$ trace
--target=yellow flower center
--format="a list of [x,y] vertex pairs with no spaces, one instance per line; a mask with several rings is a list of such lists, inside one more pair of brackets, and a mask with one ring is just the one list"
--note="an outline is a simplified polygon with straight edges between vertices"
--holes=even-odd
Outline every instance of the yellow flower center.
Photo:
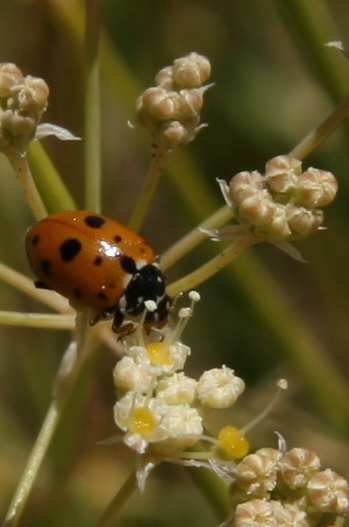
[[164,365],[169,364],[170,360],[170,355],[168,349],[164,347],[162,343],[151,343],[147,345],[148,358],[149,357],[153,365],[156,366]]
[[129,429],[132,433],[136,433],[145,436],[149,435],[153,430],[155,426],[156,422],[154,417],[154,413],[149,409],[144,407],[140,407],[134,409],[130,425],[129,424]]
[[219,446],[229,457],[238,458],[242,458],[248,453],[249,449],[249,443],[241,432],[236,427],[226,426],[220,430],[218,437]]

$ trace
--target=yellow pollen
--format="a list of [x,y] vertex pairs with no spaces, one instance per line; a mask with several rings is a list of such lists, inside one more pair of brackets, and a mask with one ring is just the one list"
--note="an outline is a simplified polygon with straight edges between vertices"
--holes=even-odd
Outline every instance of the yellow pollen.
[[241,432],[236,427],[226,426],[220,430],[218,437],[219,446],[229,457],[238,458],[242,458],[248,453],[249,449],[249,443]]
[[130,425],[129,424],[129,429],[132,433],[136,433],[145,436],[149,435],[153,430],[155,426],[156,422],[153,412],[147,408],[143,407],[139,407],[134,409]]
[[170,357],[168,349],[164,347],[162,343],[151,343],[147,345],[147,348],[148,356],[154,366],[157,366],[169,364],[170,360]]

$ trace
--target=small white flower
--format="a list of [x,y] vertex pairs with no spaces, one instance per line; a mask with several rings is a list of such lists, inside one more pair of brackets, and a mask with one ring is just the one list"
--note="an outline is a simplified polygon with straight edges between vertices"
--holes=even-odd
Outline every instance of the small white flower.
[[186,376],[183,372],[179,372],[167,377],[165,377],[159,381],[156,391],[157,397],[163,399],[168,405],[190,404],[193,402],[196,396],[196,390],[197,382],[196,380]]
[[117,388],[121,388],[128,391],[134,391],[145,394],[148,390],[153,380],[153,376],[147,367],[142,367],[136,363],[132,357],[125,356],[117,363],[113,373],[114,383]]
[[193,408],[188,405],[178,405],[176,406],[170,406],[166,414],[163,418],[161,425],[166,431],[169,437],[174,438],[181,443],[182,446],[187,446],[197,442],[199,436],[203,434],[203,429],[202,418],[197,409]]
[[166,340],[163,342],[157,342],[149,343],[146,347],[140,346],[132,346],[128,351],[128,355],[132,357],[136,364],[144,366],[147,365],[154,376],[161,376],[164,374],[171,374],[179,370],[183,369],[187,358],[190,353],[190,348],[179,342],[175,342],[167,347]]
[[223,365],[222,368],[217,368],[209,370],[203,373],[199,380],[197,389],[199,398],[202,403],[210,406],[213,408],[227,408],[233,404],[241,393],[244,391],[245,385],[244,381],[235,375],[233,370]]
[[166,438],[167,434],[164,428],[160,426],[161,421],[167,411],[168,407],[162,400],[153,398],[149,399],[145,396],[134,392],[128,392],[125,396],[118,401],[114,407],[114,418],[118,427],[127,433],[124,437],[124,441],[129,447],[134,449],[140,453],[144,453],[147,446],[150,442],[160,441]]

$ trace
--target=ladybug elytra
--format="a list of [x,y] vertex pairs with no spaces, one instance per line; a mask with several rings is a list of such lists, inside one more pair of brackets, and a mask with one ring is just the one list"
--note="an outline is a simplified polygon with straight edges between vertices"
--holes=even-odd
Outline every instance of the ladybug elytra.
[[113,317],[113,331],[118,332],[125,319],[138,320],[145,311],[145,301],[150,300],[155,301],[157,308],[154,312],[146,312],[145,323],[161,327],[166,323],[171,300],[166,293],[165,278],[159,267],[158,258],[144,239],[124,226],[102,215],[83,211],[66,211],[51,215],[33,225],[28,231],[26,237],[26,248],[29,261],[34,272],[39,279],[34,284],[38,287],[55,290],[73,302],[96,310],[97,315],[91,323],[95,323],[100,319]]

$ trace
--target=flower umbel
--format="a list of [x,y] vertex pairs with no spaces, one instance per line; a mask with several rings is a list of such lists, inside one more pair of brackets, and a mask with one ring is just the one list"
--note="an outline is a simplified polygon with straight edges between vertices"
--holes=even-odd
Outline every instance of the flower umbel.
[[211,71],[209,60],[205,57],[194,52],[185,57],[175,60],[173,65],[162,69],[156,76],[156,86],[147,89],[138,99],[136,103],[136,108],[138,124],[146,129],[154,144],[167,150],[171,150],[185,145],[194,139],[204,125],[200,124],[200,114],[202,107],[204,93],[209,86],[203,84],[208,80]]
[[[114,408],[115,423],[123,433],[123,442],[145,458],[159,462],[164,459],[177,463],[202,465],[205,460],[218,454],[210,450],[203,453],[201,461],[197,461],[195,455],[185,450],[202,440],[207,441],[220,448],[224,455],[233,458],[239,458],[246,454],[249,446],[243,436],[236,428],[232,437],[232,427],[221,432],[220,436],[217,440],[204,434],[204,420],[206,412],[214,408],[227,408],[233,405],[244,389],[244,382],[229,368],[225,366],[206,371],[197,381],[184,373],[185,362],[191,351],[189,347],[180,342],[182,332],[192,313],[194,303],[199,300],[198,294],[192,291],[189,295],[191,306],[178,310],[178,324],[172,329],[167,329],[165,335],[158,331],[154,331],[149,335],[144,334],[140,325],[134,334],[124,337],[125,356],[117,363],[114,372],[114,379],[119,398]],[[138,481],[144,482],[144,477],[138,474]],[[146,462],[141,466],[148,466]]]
[[[249,444],[244,433],[260,421],[273,406],[280,391],[288,388],[284,379],[278,382],[279,391],[262,413],[242,430],[232,426],[223,426],[215,439],[203,430],[207,410],[229,408],[244,390],[245,383],[227,366],[206,371],[196,380],[186,375],[183,370],[191,350],[180,341],[181,334],[192,313],[194,303],[200,298],[193,292],[189,294],[192,306],[179,310],[179,321],[173,329],[166,328],[166,333],[154,331],[149,335],[143,333],[141,324],[132,335],[127,335],[124,339],[125,356],[119,361],[114,370],[114,381],[120,396],[114,408],[115,421],[122,435],[122,441],[139,455],[137,478],[139,489],[143,490],[149,473],[156,464],[165,461],[188,466],[205,467],[211,470],[228,484],[232,513],[224,523],[224,527],[239,527],[264,525],[308,527],[318,525],[324,518],[331,520],[345,516],[349,510],[349,485],[343,478],[329,469],[321,470],[319,457],[313,452],[303,448],[287,449],[285,441],[279,435],[279,449],[263,447],[254,453],[249,453]],[[203,444],[207,444],[206,450],[202,450]]]
[[311,168],[303,172],[301,162],[289,155],[282,155],[274,158],[267,162],[264,175],[256,171],[249,172],[245,171],[235,175],[228,185],[223,179],[218,181],[226,203],[231,207],[236,224],[207,232],[214,240],[225,240],[234,239],[238,236],[249,235],[253,234],[258,241],[267,241],[276,245],[295,257],[301,259],[300,255],[288,242],[294,240],[301,239],[322,228],[323,216],[322,208],[332,202],[336,195],[338,184],[333,174],[327,171]]
[[247,455],[231,472],[230,494],[232,507],[232,516],[225,522],[224,526],[242,527],[246,525],[305,526],[315,526],[324,521],[325,517],[330,521],[336,516],[340,517],[346,515],[349,510],[349,487],[347,482],[340,476],[330,469],[320,470],[320,461],[314,452],[301,448],[295,448],[285,452],[280,445],[279,449],[263,448],[252,454]]
[[23,76],[22,72],[15,64],[9,63],[4,63],[0,65],[0,105],[1,109],[0,120],[0,149],[3,151],[10,147],[14,147],[21,152],[25,152],[30,141],[35,137],[36,127],[40,120],[42,115],[46,108],[49,92],[49,88],[44,80],[30,76]]

